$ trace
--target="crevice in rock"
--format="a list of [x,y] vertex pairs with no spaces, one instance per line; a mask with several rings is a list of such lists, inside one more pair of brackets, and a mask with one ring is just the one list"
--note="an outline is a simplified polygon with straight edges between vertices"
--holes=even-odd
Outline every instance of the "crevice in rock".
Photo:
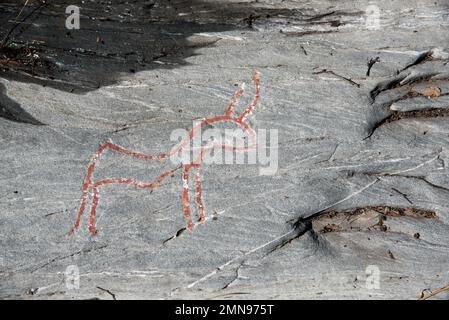
[[230,287],[234,282],[238,280],[240,276],[239,273],[240,268],[243,266],[243,261],[235,270],[235,274],[234,278],[221,288],[221,290],[224,290]]
[[266,255],[268,255],[288,245],[294,241],[294,240],[299,238],[308,232],[312,230],[312,226],[311,221],[304,219],[300,218],[295,222],[293,223],[293,227],[291,231],[287,236],[282,239],[271,248],[267,251]]
[[335,33],[338,31],[336,30],[314,30],[300,31],[284,30],[279,31],[283,34],[287,36],[293,36],[298,37],[310,35],[323,34]]
[[96,247],[92,247],[85,249],[80,250],[65,256],[59,257],[54,258],[50,260],[46,263],[39,266],[35,268],[31,271],[33,273],[55,262],[63,260],[82,254],[91,253],[89,252],[100,250],[105,248],[109,245],[103,245]]
[[180,229],[175,233],[176,234],[172,236],[163,241],[163,243],[164,245],[170,241],[175,240],[173,239],[177,238],[182,235],[183,232],[187,230],[185,227],[184,227]]
[[433,52],[434,51],[430,50],[420,54],[412,61],[404,67],[401,71],[401,72],[406,70],[412,67],[427,61],[431,60],[433,57]]
[[[370,138],[378,128],[386,124],[406,118],[426,118],[445,117],[449,115],[449,109],[440,105],[436,108],[431,105],[440,98],[449,95],[447,88],[449,78],[443,69],[446,68],[439,62],[431,63],[425,71],[421,70],[425,65],[421,66],[417,71],[412,67],[434,60],[438,60],[445,61],[441,57],[446,56],[436,50],[431,50],[420,55],[412,62],[405,67],[395,76],[392,79],[380,82],[368,93],[373,107],[373,119],[368,129],[368,134],[363,140]],[[424,108],[420,105],[414,110],[403,111],[391,109],[393,104],[405,100],[417,98],[418,97],[423,97],[428,99],[428,107]]]
[[408,175],[391,173],[375,172],[361,172],[356,174],[361,174],[369,176],[375,176],[400,177],[410,179],[417,179],[424,182],[430,186],[437,189],[444,191],[449,192],[449,187],[446,187],[433,183],[426,178],[426,176],[422,176]]
[[97,286],[95,287],[100,290],[105,292],[111,296],[113,300],[117,300],[116,298],[116,294],[112,293],[110,290],[102,288],[103,287]]
[[325,212],[318,216],[311,219],[311,221],[313,228],[317,233],[324,234],[334,232],[349,232],[372,231],[380,231],[387,232],[388,228],[385,223],[389,217],[411,217],[419,219],[438,219],[438,217],[434,211],[412,207],[371,206],[363,207],[341,210],[334,210]]
[[419,110],[409,111],[404,112],[402,111],[394,111],[388,116],[373,126],[368,136],[364,138],[364,140],[370,138],[375,132],[378,128],[384,125],[403,119],[413,118],[417,119],[422,118],[430,118],[449,117],[449,105],[448,108],[427,108]]

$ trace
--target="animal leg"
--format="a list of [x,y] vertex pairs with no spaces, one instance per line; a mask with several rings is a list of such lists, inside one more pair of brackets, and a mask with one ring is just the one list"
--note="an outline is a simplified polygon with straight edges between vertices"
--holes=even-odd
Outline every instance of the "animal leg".
[[94,186],[93,189],[93,198],[90,212],[89,229],[90,233],[94,236],[97,232],[96,227],[96,223],[95,219],[96,209],[98,205],[99,197],[98,191],[98,187]]
[[202,197],[202,185],[200,173],[198,168],[195,173],[195,191],[197,206],[198,206],[199,218],[198,222],[201,224],[205,222],[205,212]]
[[182,195],[183,203],[183,209],[184,215],[188,220],[187,224],[187,228],[191,231],[193,231],[194,225],[192,221],[191,210],[190,211],[189,200],[189,178],[190,176],[189,171],[191,167],[192,166],[186,165],[183,168],[183,174],[182,178],[183,184],[183,197]]
[[73,225],[68,234],[69,237],[79,228],[82,215],[83,215],[86,208],[87,201],[89,197],[89,191],[91,187],[91,177],[93,173],[95,165],[95,162],[92,162],[89,166],[85,177],[83,182],[82,191],[82,196],[80,201],[80,205],[78,210],[74,225]]

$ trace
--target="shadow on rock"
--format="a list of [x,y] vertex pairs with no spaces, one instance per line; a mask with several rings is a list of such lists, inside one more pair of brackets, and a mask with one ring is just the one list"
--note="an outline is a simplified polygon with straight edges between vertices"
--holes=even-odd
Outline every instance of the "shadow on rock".
[[[196,54],[196,50],[201,47],[212,46],[218,39],[214,37],[202,37],[198,40],[189,39],[192,35],[208,32],[221,32],[238,29],[250,31],[255,23],[270,23],[272,18],[301,16],[300,12],[296,10],[265,8],[249,3],[234,3],[215,1],[148,0],[122,1],[117,4],[109,5],[105,2],[96,2],[76,0],[60,1],[46,1],[44,6],[40,0],[31,1],[26,7],[14,0],[5,0],[0,5],[0,23],[5,26],[0,32],[1,40],[8,39],[0,50],[0,76],[11,79],[38,83],[71,92],[82,93],[116,83],[123,75],[156,68],[175,68],[186,64],[185,59]],[[66,9],[70,4],[80,7],[80,30],[70,30],[66,29]]]
[[0,83],[0,117],[9,120],[16,122],[25,123],[35,125],[45,125],[39,121],[32,116],[27,112],[16,102],[7,97],[5,87]]

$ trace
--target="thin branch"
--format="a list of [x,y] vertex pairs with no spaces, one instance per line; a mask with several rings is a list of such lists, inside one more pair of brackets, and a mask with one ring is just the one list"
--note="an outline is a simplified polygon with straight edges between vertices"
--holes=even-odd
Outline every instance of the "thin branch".
[[370,58],[370,59],[367,63],[368,68],[366,74],[367,77],[370,76],[370,72],[375,63],[380,62],[380,58],[378,57],[374,58]]
[[355,82],[351,79],[338,74],[331,70],[323,69],[320,71],[312,73],[315,74],[319,74],[326,73],[331,74],[337,77],[347,81],[353,85],[354,85],[360,88],[360,84]]
[[417,300],[426,300],[430,298],[446,291],[449,291],[449,285],[446,286],[438,289],[437,289],[433,291],[430,291],[430,293],[426,295],[425,294],[424,292],[428,290],[423,290],[422,294],[421,292],[421,297]]
[[2,42],[0,46],[0,49],[5,47],[11,35],[18,26],[19,26],[27,20],[36,12],[45,6],[47,3],[45,0],[40,3],[40,5],[35,8],[27,15],[20,21],[17,21],[18,17],[19,18],[27,4],[28,4],[29,0],[27,0],[18,15],[15,19],[16,24],[12,27],[6,35]]
[[407,194],[405,194],[397,189],[395,188],[390,188],[394,191],[404,197],[404,199],[406,199],[410,204],[414,204],[413,203],[408,197]]

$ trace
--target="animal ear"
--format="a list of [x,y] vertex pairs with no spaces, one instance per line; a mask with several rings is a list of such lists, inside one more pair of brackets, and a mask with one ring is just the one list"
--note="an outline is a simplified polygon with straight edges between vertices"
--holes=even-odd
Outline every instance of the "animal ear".
[[255,94],[253,99],[249,106],[248,106],[238,119],[241,121],[245,121],[246,117],[251,114],[259,102],[260,100],[260,73],[256,70],[254,73],[253,77],[253,81],[255,85]]

